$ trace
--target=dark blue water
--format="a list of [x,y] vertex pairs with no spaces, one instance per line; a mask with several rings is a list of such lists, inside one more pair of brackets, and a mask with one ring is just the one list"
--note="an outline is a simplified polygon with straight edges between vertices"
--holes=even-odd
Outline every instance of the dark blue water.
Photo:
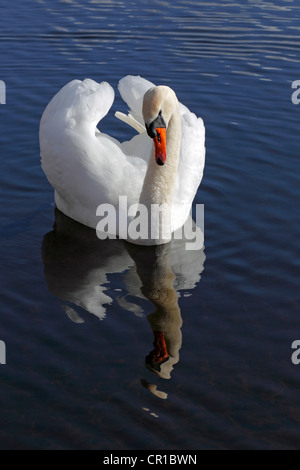
[[[299,249],[300,231],[299,190],[300,107],[291,103],[292,81],[300,79],[300,5],[294,0],[180,1],[110,1],[102,0],[28,1],[1,5],[0,79],[6,83],[6,105],[0,105],[1,289],[0,339],[6,343],[6,364],[0,365],[0,448],[7,449],[296,449],[300,447],[300,367],[291,363],[292,342],[300,338]],[[205,204],[205,250],[193,258],[175,247],[168,251],[138,250],[118,241],[99,241],[93,233],[54,213],[53,192],[40,167],[38,133],[40,116],[51,97],[70,80],[88,77],[117,86],[118,80],[126,74],[140,75],[158,84],[167,84],[175,90],[180,100],[205,121],[207,152],[205,172],[195,202]],[[171,334],[174,360],[167,380],[145,367],[145,358],[153,348],[153,323],[165,322],[166,331]],[[148,288],[156,260],[174,273],[178,301],[170,311],[154,314],[153,295]],[[116,92],[116,102],[100,128],[123,141],[128,136],[124,125],[113,117],[114,110],[127,110]]]

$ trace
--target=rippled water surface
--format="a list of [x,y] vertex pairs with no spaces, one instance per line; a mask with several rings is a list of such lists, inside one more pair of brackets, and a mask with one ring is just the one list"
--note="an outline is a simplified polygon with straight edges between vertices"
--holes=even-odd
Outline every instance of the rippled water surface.
[[[6,104],[0,105],[1,287],[0,339],[6,344],[6,364],[0,364],[0,448],[10,449],[297,449],[300,445],[299,367],[291,362],[292,342],[300,338],[299,299],[299,179],[299,107],[291,102],[293,80],[300,80],[300,6],[296,0],[183,1],[43,0],[1,4],[0,57],[0,79],[6,83]],[[40,116],[48,102],[61,87],[74,78],[107,81],[117,90],[114,106],[99,128],[122,140],[129,136],[125,125],[114,118],[114,110],[127,110],[117,91],[118,80],[126,74],[141,75],[157,84],[168,84],[175,90],[180,101],[205,120],[207,154],[205,172],[194,203],[205,204],[205,250],[193,254],[176,245],[152,249],[140,249],[117,241],[98,241],[94,232],[76,224],[54,211],[53,192],[40,167],[38,132]],[[155,330],[164,330],[171,353],[160,375],[145,367],[145,358],[153,349]],[[168,305],[154,313],[154,292],[160,292],[161,284],[153,274],[158,264],[162,283],[168,278]]]

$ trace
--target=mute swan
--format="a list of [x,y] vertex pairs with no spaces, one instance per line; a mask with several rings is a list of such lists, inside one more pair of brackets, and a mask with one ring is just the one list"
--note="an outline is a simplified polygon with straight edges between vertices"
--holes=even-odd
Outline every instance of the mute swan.
[[[166,86],[155,86],[150,82],[138,76],[127,76],[119,81],[119,92],[130,109],[128,115],[117,112],[115,116],[135,128],[139,133],[130,140],[122,143],[98,130],[97,124],[108,112],[114,100],[114,90],[106,81],[99,84],[90,79],[71,81],[58,92],[46,107],[41,119],[39,136],[42,168],[55,191],[55,202],[58,209],[71,218],[89,227],[98,228],[99,216],[98,206],[104,203],[103,210],[110,204],[115,208],[116,224],[108,227],[107,231],[113,236],[117,235],[137,244],[160,244],[169,241],[171,233],[183,226],[189,215],[194,197],[202,178],[205,158],[205,130],[202,119],[197,117],[178,101],[173,90]],[[163,219],[159,217],[154,238],[152,232],[133,240],[122,228],[136,218],[138,204],[145,206],[149,213],[152,207],[162,208]],[[167,236],[161,234],[161,221],[169,220]],[[125,207],[120,196],[127,197]],[[129,209],[132,205],[134,209],[132,214]]]

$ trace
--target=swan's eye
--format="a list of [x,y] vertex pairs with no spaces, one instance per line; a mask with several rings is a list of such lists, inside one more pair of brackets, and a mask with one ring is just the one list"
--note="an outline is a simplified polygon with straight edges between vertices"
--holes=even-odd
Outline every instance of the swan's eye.
[[155,138],[157,135],[157,128],[166,128],[166,125],[163,118],[162,113],[160,110],[159,113],[155,119],[149,124],[145,124],[148,135],[152,138]]
[[152,139],[156,137],[155,127],[154,126],[152,122],[150,125],[147,125],[146,123],[146,129],[148,134]]

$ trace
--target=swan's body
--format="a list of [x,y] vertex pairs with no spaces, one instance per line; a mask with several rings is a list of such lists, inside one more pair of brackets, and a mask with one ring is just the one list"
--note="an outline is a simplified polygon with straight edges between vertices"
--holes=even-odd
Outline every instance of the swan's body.
[[[183,225],[188,217],[195,194],[202,178],[205,158],[205,131],[202,119],[198,118],[184,106],[178,102],[175,93],[167,86],[156,87],[150,82],[139,77],[127,76],[120,81],[119,88],[121,95],[130,108],[129,116],[119,113],[115,115],[136,129],[140,133],[129,141],[121,143],[98,130],[96,125],[108,112],[114,100],[114,92],[111,86],[105,82],[99,84],[89,79],[83,81],[75,80],[66,85],[52,100],[44,111],[40,126],[40,140],[42,167],[49,181],[55,190],[55,201],[59,210],[73,219],[89,227],[96,228],[99,221],[96,211],[99,204],[112,204],[116,210],[117,220],[115,235],[120,235],[118,221],[129,214],[118,214],[125,210],[119,203],[119,196],[127,196],[127,208],[134,204],[143,204],[148,210],[155,203],[170,215],[170,233]],[[163,142],[157,134],[161,126],[166,133],[166,161],[164,152],[157,154],[157,149]],[[164,243],[167,239],[155,238],[155,240],[129,240],[135,243],[150,244]],[[151,139],[149,135],[154,138],[156,151]]]

